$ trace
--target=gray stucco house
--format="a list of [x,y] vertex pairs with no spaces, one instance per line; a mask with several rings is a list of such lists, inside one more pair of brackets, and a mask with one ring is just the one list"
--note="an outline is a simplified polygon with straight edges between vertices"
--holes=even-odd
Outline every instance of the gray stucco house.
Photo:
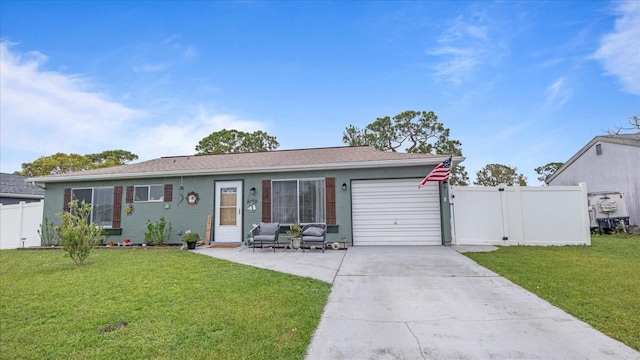
[[[147,220],[154,222],[163,217],[173,226],[170,243],[180,243],[180,235],[188,230],[199,233],[203,239],[210,228],[209,240],[212,244],[237,243],[245,241],[254,224],[261,222],[280,222],[283,232],[293,223],[327,223],[327,242],[341,241],[351,245],[446,245],[451,243],[450,210],[446,183],[430,182],[419,191],[418,185],[427,173],[448,157],[425,154],[382,152],[367,146],[355,147],[338,147],[231,154],[164,157],[134,164],[30,179],[45,188],[45,202],[44,217],[57,222],[57,214],[73,199],[84,200],[93,204],[92,222],[101,225],[110,232],[109,241],[120,242],[127,238],[135,244],[143,243]],[[453,157],[454,164],[463,161],[464,157]],[[208,225],[209,215],[213,221]]]
[[44,198],[45,191],[39,187],[25,181],[28,177],[5,173],[0,173],[0,204],[6,205],[17,204],[22,201],[27,202],[35,202],[43,200]]
[[547,184],[552,186],[576,185],[582,182],[586,183],[588,193],[603,192],[619,192],[624,194],[629,212],[629,218],[630,224],[640,225],[640,132],[633,134],[596,136],[573,156],[557,171],[547,179]]

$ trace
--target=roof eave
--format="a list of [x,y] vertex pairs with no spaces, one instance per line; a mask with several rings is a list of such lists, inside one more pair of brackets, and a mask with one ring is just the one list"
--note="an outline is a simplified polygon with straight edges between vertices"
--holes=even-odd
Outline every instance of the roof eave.
[[600,142],[613,143],[613,144],[624,145],[637,146],[637,140],[632,140],[612,137],[610,136],[596,136],[568,160],[564,163],[562,167],[549,177],[545,182],[547,185],[561,173],[572,164],[585,153],[593,146]]
[[[426,158],[395,160],[388,160],[348,162],[325,164],[296,165],[257,167],[245,167],[218,169],[176,170],[149,172],[121,173],[117,174],[104,174],[65,176],[29,178],[27,181],[40,184],[85,181],[128,179],[153,178],[183,176],[197,176],[260,173],[299,171],[334,170],[349,169],[384,168],[422,165],[427,166],[432,165],[436,165],[447,159],[447,157],[434,157],[432,158]],[[454,165],[463,161],[466,157],[458,156],[453,158]]]

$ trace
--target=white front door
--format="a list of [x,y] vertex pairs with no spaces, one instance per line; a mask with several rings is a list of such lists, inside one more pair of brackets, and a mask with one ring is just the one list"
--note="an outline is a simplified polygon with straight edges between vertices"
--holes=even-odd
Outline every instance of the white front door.
[[242,181],[224,181],[215,183],[215,215],[214,238],[214,242],[218,243],[227,242],[242,242]]

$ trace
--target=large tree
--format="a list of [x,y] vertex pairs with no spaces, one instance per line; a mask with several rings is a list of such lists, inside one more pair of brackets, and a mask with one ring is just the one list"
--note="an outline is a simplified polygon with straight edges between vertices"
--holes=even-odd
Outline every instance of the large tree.
[[562,162],[550,162],[543,166],[538,167],[534,169],[538,175],[540,175],[537,179],[542,182],[546,184],[546,180],[565,164]]
[[230,130],[224,129],[220,131],[212,133],[201,140],[198,144],[195,149],[198,155],[232,153],[261,152],[273,150],[277,149],[280,145],[275,137],[269,135],[265,132],[261,131],[256,131],[251,133],[235,130]]
[[[376,119],[362,130],[350,124],[343,134],[343,143],[353,146],[368,145],[374,146],[377,150],[394,152],[403,151],[410,153],[417,153],[460,156],[462,155],[460,140],[450,140],[450,129],[444,127],[433,111],[405,111],[392,118],[388,116]],[[452,168],[449,183],[453,185],[469,185],[468,174],[463,166],[457,165]]]
[[521,186],[527,186],[526,182],[527,178],[522,174],[517,174],[517,168],[499,164],[488,164],[476,173],[477,180],[473,183],[476,185],[487,186],[496,186],[500,184],[513,185],[518,184]]
[[128,162],[138,159],[138,156],[125,150],[110,150],[99,153],[85,155],[73,154],[57,153],[53,155],[41,157],[30,163],[22,163],[22,170],[18,174],[26,176],[42,176],[66,173],[91,169],[108,167],[126,164]]

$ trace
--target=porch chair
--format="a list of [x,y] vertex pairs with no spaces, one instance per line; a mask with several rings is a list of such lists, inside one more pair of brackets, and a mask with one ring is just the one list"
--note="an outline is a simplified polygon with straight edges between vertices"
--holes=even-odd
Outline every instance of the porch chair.
[[308,224],[303,226],[302,231],[301,245],[304,253],[306,245],[320,245],[324,254],[326,243],[326,224],[316,224]]
[[252,245],[253,249],[253,252],[255,252],[255,248],[259,245],[261,249],[263,248],[266,243],[272,246],[274,253],[278,242],[280,227],[280,223],[267,223],[261,222],[260,224],[252,229],[252,235],[253,241]]

